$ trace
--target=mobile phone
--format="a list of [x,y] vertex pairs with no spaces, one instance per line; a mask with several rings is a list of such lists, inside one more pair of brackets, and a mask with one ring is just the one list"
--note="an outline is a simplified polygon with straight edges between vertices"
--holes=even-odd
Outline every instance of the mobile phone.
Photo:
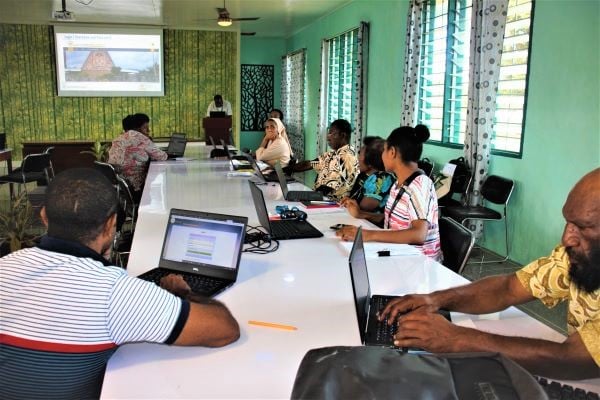
[[330,229],[334,230],[338,230],[345,226],[345,224],[336,224],[332,226],[330,226]]

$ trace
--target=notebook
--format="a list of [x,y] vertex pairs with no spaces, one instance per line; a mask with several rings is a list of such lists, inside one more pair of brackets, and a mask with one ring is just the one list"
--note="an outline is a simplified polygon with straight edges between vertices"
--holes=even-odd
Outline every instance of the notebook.
[[[248,155],[247,154],[247,158],[250,163],[252,167],[255,171],[257,176],[264,182],[279,182],[279,178],[274,170],[272,170],[268,173],[264,173],[260,168],[255,159]],[[295,179],[291,176],[286,175],[285,178],[287,182],[295,182]]]
[[187,140],[185,134],[174,133],[171,136],[166,152],[169,159],[183,157],[186,148]]
[[284,173],[278,160],[274,166],[278,179],[284,198],[288,201],[316,201],[323,200],[323,196],[321,193],[314,191],[289,191]]
[[[362,228],[359,226],[349,257],[349,266],[351,279],[354,295],[360,337],[363,344],[369,346],[395,347],[393,344],[393,336],[396,332],[397,324],[388,325],[386,320],[379,321],[377,314],[389,301],[398,296],[375,295],[371,295],[367,266],[362,236]],[[450,313],[444,309],[438,312],[450,321]],[[404,348],[405,351],[422,351],[422,349]]]
[[171,273],[182,275],[191,288],[195,293],[209,297],[217,294],[234,284],[237,278],[239,266],[247,223],[247,217],[226,215],[191,210],[171,209],[169,216],[158,268],[149,271],[139,276],[139,278],[157,283],[161,282],[160,278]]
[[312,238],[323,237],[322,233],[306,221],[294,220],[278,220],[270,221],[262,190],[255,185],[252,181],[248,181],[259,222],[268,232],[272,239],[280,240]]

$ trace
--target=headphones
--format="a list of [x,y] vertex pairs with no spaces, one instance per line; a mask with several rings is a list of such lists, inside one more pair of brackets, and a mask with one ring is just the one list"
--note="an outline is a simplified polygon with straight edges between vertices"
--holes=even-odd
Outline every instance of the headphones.
[[307,217],[307,213],[300,210],[296,207],[289,209],[287,205],[276,206],[276,212],[279,214],[281,219],[292,219],[300,221],[306,221]]

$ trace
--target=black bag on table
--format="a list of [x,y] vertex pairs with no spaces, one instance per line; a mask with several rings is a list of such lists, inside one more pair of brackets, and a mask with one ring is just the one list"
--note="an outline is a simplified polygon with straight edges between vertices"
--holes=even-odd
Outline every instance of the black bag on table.
[[496,400],[524,400],[547,399],[547,395],[531,374],[511,360],[497,353],[463,353],[436,355],[403,353],[393,349],[361,346],[357,347],[338,346],[310,350],[303,359],[297,373],[291,397],[293,399],[420,399],[443,400],[447,399],[476,400],[485,399]]

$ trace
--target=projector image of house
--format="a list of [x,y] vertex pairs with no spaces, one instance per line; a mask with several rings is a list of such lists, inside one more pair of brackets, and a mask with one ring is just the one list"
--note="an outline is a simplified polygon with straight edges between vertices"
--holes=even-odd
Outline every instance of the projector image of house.
[[81,68],[81,72],[87,76],[97,78],[117,72],[121,72],[131,74],[136,74],[140,71],[132,70],[125,70],[119,67],[116,67],[108,51],[102,50],[95,50],[90,52],[87,58]]

